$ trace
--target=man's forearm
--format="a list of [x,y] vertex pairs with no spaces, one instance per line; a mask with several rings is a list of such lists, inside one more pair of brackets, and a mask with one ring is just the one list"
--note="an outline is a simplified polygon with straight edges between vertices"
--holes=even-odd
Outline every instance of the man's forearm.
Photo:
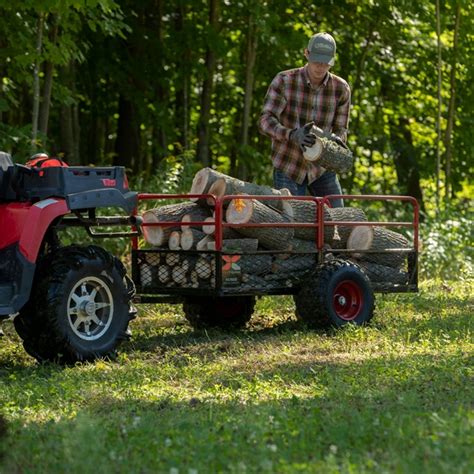
[[275,116],[269,112],[264,112],[261,116],[259,122],[259,128],[262,133],[270,137],[275,140],[280,141],[287,141],[291,130],[281,124]]

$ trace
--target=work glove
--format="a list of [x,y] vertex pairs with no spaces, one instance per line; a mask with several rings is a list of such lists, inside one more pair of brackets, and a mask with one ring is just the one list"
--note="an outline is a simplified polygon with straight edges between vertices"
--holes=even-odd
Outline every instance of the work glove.
[[295,143],[300,147],[303,152],[306,147],[310,147],[314,145],[316,141],[316,136],[311,132],[314,122],[309,122],[302,127],[296,128],[291,131],[289,136],[289,140],[294,143]]
[[316,136],[323,137],[327,138],[336,143],[340,146],[346,149],[350,149],[347,146],[339,136],[333,133],[326,132],[324,131],[320,128],[316,126],[313,127],[313,132]]

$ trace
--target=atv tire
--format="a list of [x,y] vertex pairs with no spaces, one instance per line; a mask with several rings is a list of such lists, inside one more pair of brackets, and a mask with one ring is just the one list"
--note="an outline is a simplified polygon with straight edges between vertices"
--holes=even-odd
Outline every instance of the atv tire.
[[129,336],[128,327],[129,321],[134,318],[136,312],[130,302],[135,292],[133,283],[125,274],[123,263],[100,247],[94,246],[83,247],[72,246],[62,248],[53,254],[48,254],[40,263],[29,301],[14,320],[15,328],[22,339],[25,350],[39,361],[54,361],[68,363],[93,360],[99,358],[113,355],[117,346]]
[[244,327],[251,318],[254,310],[255,302],[255,297],[251,296],[235,296],[231,297],[217,297],[213,298],[193,297],[188,297],[183,305],[183,310],[186,318],[193,328],[198,329],[213,327],[217,327],[223,329],[234,329]]
[[305,322],[310,326],[325,328],[331,326],[339,327],[349,324],[362,325],[366,323],[372,318],[374,309],[374,294],[369,280],[361,268],[354,263],[338,259],[320,264],[314,273],[301,289],[294,297],[297,318]]

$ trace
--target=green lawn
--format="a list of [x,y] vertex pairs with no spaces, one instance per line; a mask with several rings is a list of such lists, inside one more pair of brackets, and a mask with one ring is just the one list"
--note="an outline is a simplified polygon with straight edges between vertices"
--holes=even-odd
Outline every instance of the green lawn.
[[11,326],[5,324],[6,336],[0,343],[1,406],[7,433],[2,435],[1,472],[88,473],[131,473],[288,472],[435,472],[474,473],[473,282],[427,282],[422,283],[420,295],[378,295],[376,314],[371,327],[328,332],[310,331],[294,320],[292,298],[278,297],[260,299],[249,329],[228,333],[219,331],[195,332],[185,323],[180,306],[141,306],[140,317],[132,323],[134,339],[122,347],[117,360],[64,368],[54,365],[40,366],[25,354]]

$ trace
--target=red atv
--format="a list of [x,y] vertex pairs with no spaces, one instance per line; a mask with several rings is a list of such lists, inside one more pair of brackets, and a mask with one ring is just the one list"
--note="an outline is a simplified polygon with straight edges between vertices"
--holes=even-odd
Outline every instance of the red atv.
[[[131,224],[130,217],[137,201],[136,193],[130,192],[124,169],[120,167],[95,168],[81,167],[60,167],[32,168],[13,163],[9,154],[0,152],[0,319],[13,318],[15,328],[22,340],[25,350],[39,361],[56,360],[67,362],[90,360],[113,353],[118,344],[128,337],[128,323],[136,314],[131,302],[135,291],[133,283],[127,276],[123,263],[101,247],[93,245],[60,247],[57,231],[70,227],[85,227],[93,237],[92,226]],[[122,208],[126,217],[96,217],[97,208]],[[120,232],[100,234],[100,237],[120,236]]]

